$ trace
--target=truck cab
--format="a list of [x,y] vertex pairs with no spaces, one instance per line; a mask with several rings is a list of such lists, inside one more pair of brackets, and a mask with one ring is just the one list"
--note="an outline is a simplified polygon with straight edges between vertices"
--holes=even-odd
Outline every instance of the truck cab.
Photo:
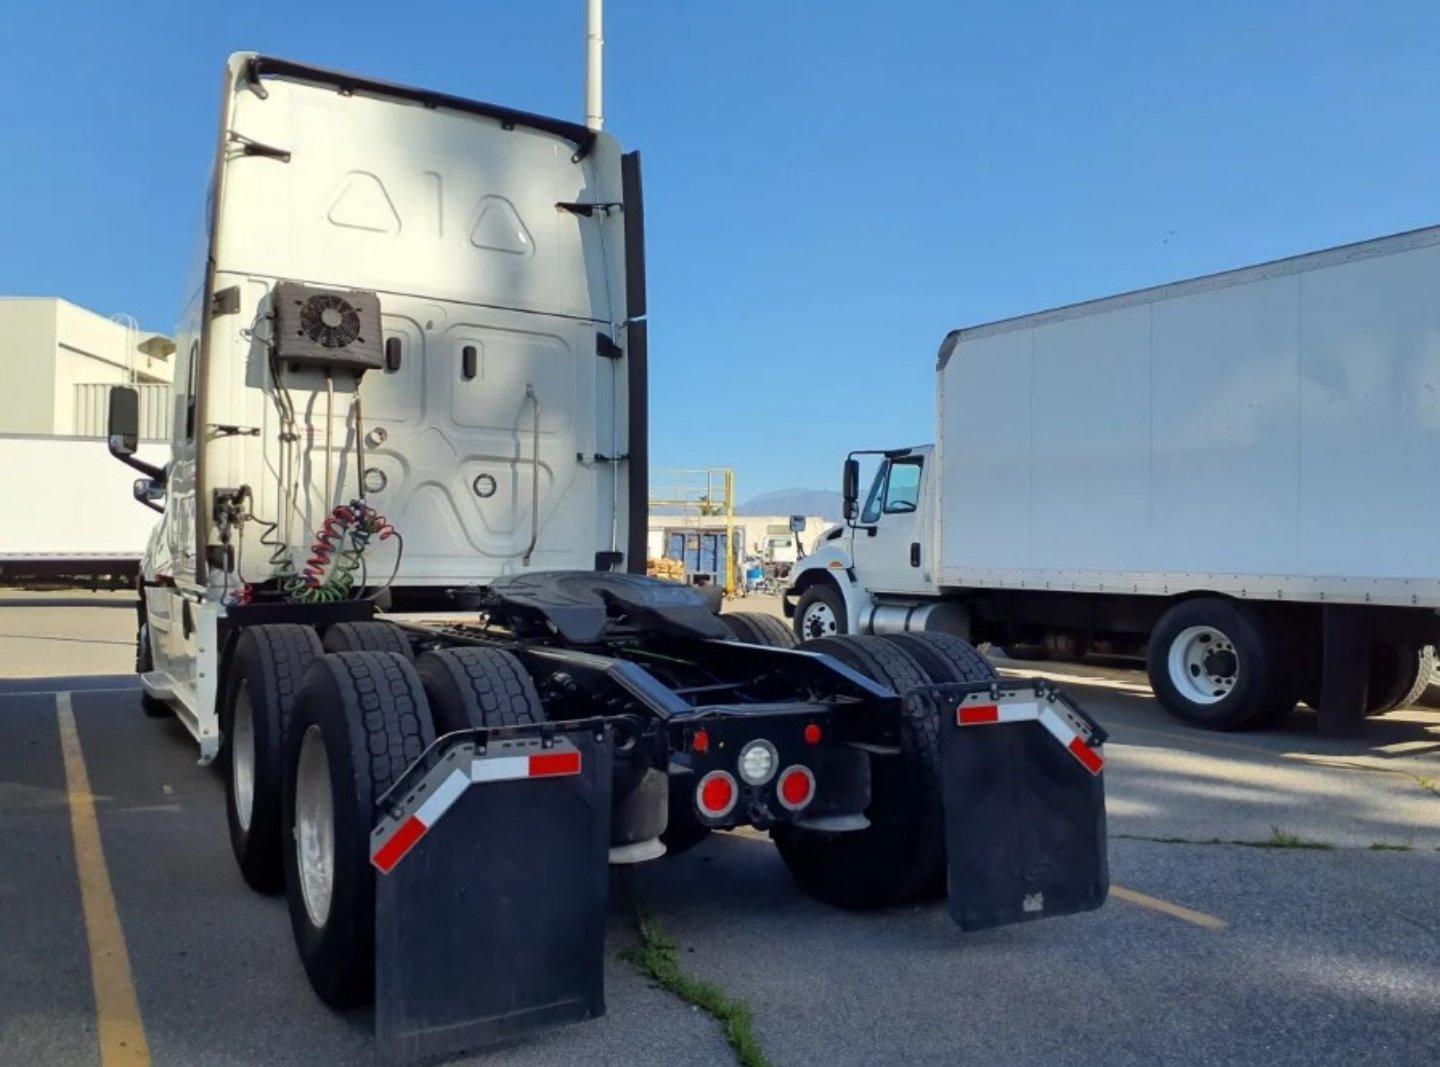
[[[811,554],[793,568],[782,600],[786,616],[792,619],[797,636],[803,640],[843,633],[901,632],[941,621],[929,616],[936,605],[925,602],[916,607],[916,599],[936,596],[932,554],[937,541],[933,488],[935,456],[932,444],[884,450],[852,452],[846,459],[843,476],[845,523],[829,531]],[[862,496],[860,489],[860,473],[866,456],[875,469]]]

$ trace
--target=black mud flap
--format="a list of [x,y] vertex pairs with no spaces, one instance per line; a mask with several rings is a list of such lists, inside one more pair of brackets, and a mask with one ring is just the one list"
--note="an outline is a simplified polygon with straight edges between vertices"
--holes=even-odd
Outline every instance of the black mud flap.
[[453,734],[437,742],[386,798],[371,838],[371,860],[376,868],[375,1027],[379,1055],[388,1062],[404,1062],[452,1055],[549,1027],[603,1016],[603,947],[607,910],[612,751],[608,730],[594,728],[547,726]]
[[950,914],[962,929],[975,930],[1096,909],[1105,902],[1109,885],[1102,751],[1105,732],[1064,694],[1043,681],[1028,680],[925,687],[906,696],[938,709],[940,719]]

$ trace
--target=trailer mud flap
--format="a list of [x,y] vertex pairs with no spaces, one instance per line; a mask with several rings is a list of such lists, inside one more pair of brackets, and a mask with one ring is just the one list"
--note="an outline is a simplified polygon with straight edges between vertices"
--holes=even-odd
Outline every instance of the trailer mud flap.
[[386,1061],[403,1062],[451,1055],[548,1027],[603,1016],[603,947],[607,910],[612,748],[607,730],[546,727],[508,729],[494,739],[479,731],[444,737],[388,796],[371,837],[371,857],[376,870],[375,957],[375,1027],[379,1053]]
[[954,922],[967,931],[1096,909],[1104,903],[1109,885],[1103,774],[1103,730],[1060,691],[1039,680],[928,687],[921,697],[940,717],[949,909]]

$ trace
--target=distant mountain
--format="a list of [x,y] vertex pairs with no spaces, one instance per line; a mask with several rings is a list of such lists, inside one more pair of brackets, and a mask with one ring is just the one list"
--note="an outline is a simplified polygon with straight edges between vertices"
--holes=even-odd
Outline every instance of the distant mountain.
[[790,488],[756,495],[737,506],[736,513],[742,515],[759,516],[772,515],[796,515],[819,516],[833,522],[842,522],[842,497],[838,491],[800,488]]

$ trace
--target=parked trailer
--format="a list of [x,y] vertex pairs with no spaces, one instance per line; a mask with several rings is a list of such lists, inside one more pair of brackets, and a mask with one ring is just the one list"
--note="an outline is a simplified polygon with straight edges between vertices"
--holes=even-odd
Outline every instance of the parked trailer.
[[1173,714],[1193,724],[1230,730],[1282,717],[1301,699],[1319,708],[1322,727],[1339,732],[1419,694],[1431,676],[1440,604],[1440,497],[1426,490],[1440,445],[1440,228],[1431,228],[953,332],[939,348],[936,445],[877,452],[878,472],[862,504],[856,452],[845,465],[848,519],[794,575],[786,603],[800,633],[883,633],[938,629],[982,642],[1046,644],[1059,652],[1145,650],[1156,696]]
[[138,645],[147,712],[178,715],[208,759],[224,760],[230,843],[248,884],[286,893],[295,943],[316,994],[336,1007],[374,999],[378,1045],[392,1059],[435,1057],[601,1013],[607,868],[686,850],[714,829],[764,828],[804,890],[839,907],[875,907],[926,899],[948,884],[950,914],[967,930],[1099,907],[1107,892],[1101,728],[1045,682],[1002,680],[972,648],[952,636],[838,637],[799,647],[779,619],[711,612],[699,590],[646,577],[646,332],[640,163],[607,135],[572,123],[243,53],[228,61],[208,232],[208,265],[181,324],[173,460],[164,471],[135,457],[139,405],[129,389],[111,393],[110,449],[144,474],[166,505],[145,553]]
[[[45,435],[0,435],[0,462],[10,503],[0,524],[0,583],[9,584],[31,581],[56,581],[133,586],[139,572],[141,557],[153,522],[130,501],[134,479],[108,457],[104,439]],[[153,463],[163,461],[164,445],[146,443],[139,453]]]

